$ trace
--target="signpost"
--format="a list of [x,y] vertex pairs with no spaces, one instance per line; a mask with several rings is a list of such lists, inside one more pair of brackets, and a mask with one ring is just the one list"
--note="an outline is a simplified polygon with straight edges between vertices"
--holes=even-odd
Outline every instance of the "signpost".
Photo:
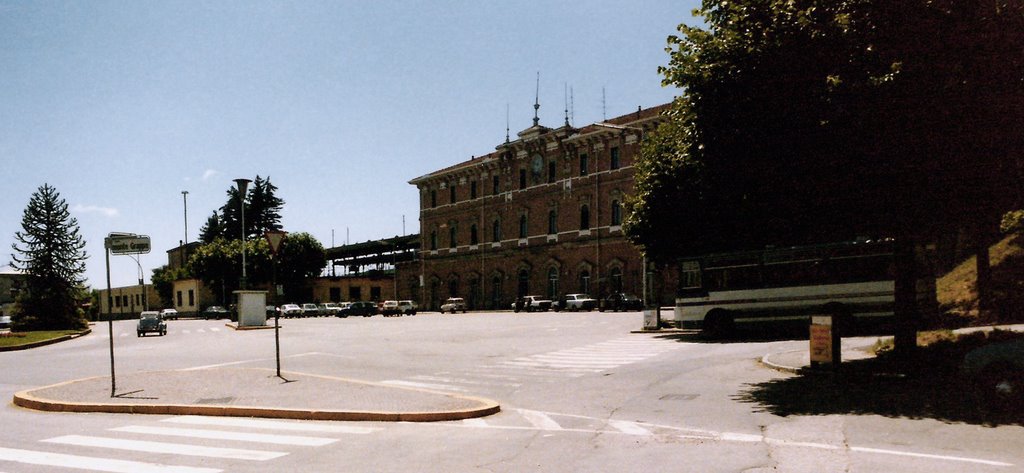
[[121,255],[131,255],[146,254],[150,252],[151,244],[149,236],[118,232],[112,232],[104,239],[106,270],[108,313],[108,325],[111,377],[111,397],[116,397],[116,388],[114,355],[113,314],[111,300],[110,261],[110,254]]
[[264,236],[270,247],[272,264],[272,286],[274,287],[273,304],[277,309],[274,314],[275,326],[275,341],[276,363],[277,377],[284,379],[281,375],[280,360],[279,321],[280,310],[277,306],[277,296],[280,295],[277,287],[276,278],[276,257],[281,245],[288,232],[280,231],[267,231]]

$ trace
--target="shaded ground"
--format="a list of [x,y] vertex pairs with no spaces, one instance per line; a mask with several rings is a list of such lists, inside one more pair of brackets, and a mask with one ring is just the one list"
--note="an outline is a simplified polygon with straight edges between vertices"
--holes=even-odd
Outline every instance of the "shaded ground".
[[[927,418],[953,423],[964,423],[993,426],[1002,425],[1024,425],[1024,396],[1002,398],[985,389],[973,379],[962,373],[961,366],[964,355],[973,349],[991,341],[984,333],[965,335],[955,341],[941,341],[920,349],[916,362],[905,371],[908,375],[899,375],[892,353],[882,353],[878,358],[845,362],[839,374],[804,371],[795,376],[752,385],[735,397],[738,401],[758,404],[760,410],[783,416],[795,415],[860,414],[902,418]],[[1018,333],[995,331],[989,338],[999,340],[1024,336]]]

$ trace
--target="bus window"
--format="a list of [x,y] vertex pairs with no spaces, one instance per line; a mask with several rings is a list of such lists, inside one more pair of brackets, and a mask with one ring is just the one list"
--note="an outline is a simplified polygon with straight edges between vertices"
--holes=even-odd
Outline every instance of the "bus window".
[[698,289],[702,287],[700,263],[697,261],[685,261],[681,263],[681,273],[680,288],[685,290],[688,289]]

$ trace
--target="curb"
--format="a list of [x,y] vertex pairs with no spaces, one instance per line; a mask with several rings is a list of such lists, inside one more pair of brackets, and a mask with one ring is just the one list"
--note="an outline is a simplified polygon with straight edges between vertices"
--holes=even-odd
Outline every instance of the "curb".
[[231,323],[227,323],[224,325],[236,331],[256,330],[260,330],[273,329],[276,327],[272,326],[239,326],[236,324]]
[[[34,396],[34,391],[105,377],[100,376],[69,381],[48,386],[21,391],[14,394],[13,403],[18,406],[34,410],[54,412],[144,414],[274,418],[299,420],[352,421],[401,422],[432,422],[460,420],[488,416],[500,412],[500,405],[495,401],[485,398],[418,389],[385,386],[389,388],[436,394],[477,402],[479,407],[459,410],[430,412],[402,412],[329,410],[243,406],[175,404],[119,404],[60,401]],[[376,383],[324,376],[292,372],[287,374],[315,377],[353,383],[383,386]]]
[[4,347],[0,347],[0,352],[17,351],[31,349],[58,343],[74,339],[90,334],[92,331],[91,327],[84,330],[76,334],[66,335],[51,339],[19,345]]
[[769,357],[785,353],[792,353],[801,352],[804,350],[794,350],[790,351],[771,354],[771,353],[765,355],[758,361],[763,365],[771,369],[792,374],[798,374],[800,368],[780,364],[772,361]]

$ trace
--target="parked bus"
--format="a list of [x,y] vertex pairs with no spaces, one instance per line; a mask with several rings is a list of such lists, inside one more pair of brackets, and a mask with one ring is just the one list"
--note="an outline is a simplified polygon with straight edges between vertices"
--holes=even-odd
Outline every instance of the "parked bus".
[[[684,328],[700,328],[709,337],[723,337],[743,325],[764,324],[768,325],[799,324],[807,326],[811,315],[834,315],[839,317],[838,323],[877,326],[894,316],[895,269],[892,240],[839,243],[709,255],[681,261],[681,297],[676,299],[674,314],[677,324]],[[934,280],[930,285],[918,285],[918,299],[935,301]]]

